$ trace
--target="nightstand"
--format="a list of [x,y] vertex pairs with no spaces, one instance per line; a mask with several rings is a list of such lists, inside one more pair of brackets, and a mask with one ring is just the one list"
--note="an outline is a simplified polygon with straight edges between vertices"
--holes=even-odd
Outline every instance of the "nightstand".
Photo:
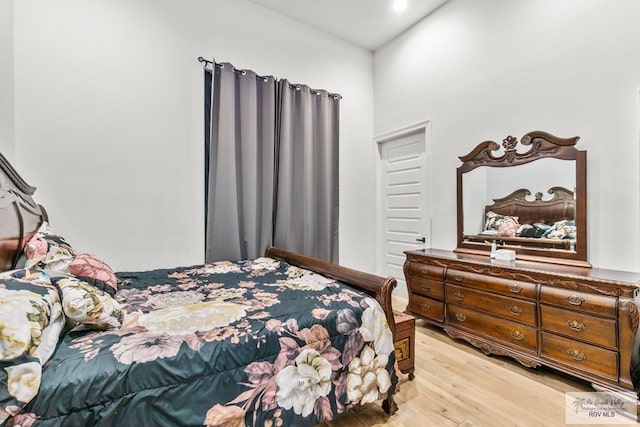
[[398,363],[398,367],[403,374],[408,374],[409,380],[413,380],[415,376],[414,374],[415,368],[415,319],[413,316],[394,310],[395,330],[395,342],[394,342],[396,358]]

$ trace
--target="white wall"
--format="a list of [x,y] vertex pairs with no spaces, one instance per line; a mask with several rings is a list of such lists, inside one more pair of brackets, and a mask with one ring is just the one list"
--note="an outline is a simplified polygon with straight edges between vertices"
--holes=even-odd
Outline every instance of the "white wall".
[[460,163],[457,156],[466,154],[480,142],[488,139],[500,142],[507,135],[521,136],[532,130],[543,130],[562,137],[582,136],[577,148],[588,150],[589,261],[596,267],[640,271],[640,174],[638,90],[640,86],[640,57],[638,53],[640,2],[633,0],[470,0],[452,0],[411,29],[374,53],[374,134],[381,134],[427,118],[432,119],[433,175],[438,178],[434,191],[433,246],[451,250],[456,244],[455,170]]
[[0,151],[9,161],[13,161],[14,151],[14,88],[13,57],[13,0],[1,0],[0,3],[0,109]]
[[483,213],[485,205],[493,204],[494,199],[506,197],[514,191],[523,188],[529,190],[531,194],[525,199],[533,201],[536,193],[541,192],[544,200],[549,200],[555,197],[547,192],[553,187],[558,186],[575,192],[576,182],[576,162],[550,158],[544,158],[536,161],[515,167],[501,168],[479,168],[464,174],[463,183],[465,191],[468,178],[473,179],[473,174],[480,169],[486,169],[486,193],[481,209]]
[[48,208],[52,224],[79,250],[96,253],[118,270],[150,268],[202,262],[203,258],[203,70],[195,58],[203,56],[233,64],[341,94],[340,235],[341,263],[373,272],[374,261],[373,164],[359,160],[373,157],[373,82],[371,53],[302,25],[244,0],[98,0],[89,2],[81,0],[21,0],[15,3],[15,127],[17,168],[31,185],[38,186],[37,199]]

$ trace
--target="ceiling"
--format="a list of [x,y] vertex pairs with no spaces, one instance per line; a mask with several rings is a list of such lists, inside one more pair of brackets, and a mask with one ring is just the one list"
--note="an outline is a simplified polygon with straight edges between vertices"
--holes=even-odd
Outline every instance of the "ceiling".
[[405,10],[399,13],[394,12],[392,5],[394,0],[248,0],[252,2],[322,31],[328,33],[372,51],[394,38],[443,4],[449,0],[406,0],[407,6]]

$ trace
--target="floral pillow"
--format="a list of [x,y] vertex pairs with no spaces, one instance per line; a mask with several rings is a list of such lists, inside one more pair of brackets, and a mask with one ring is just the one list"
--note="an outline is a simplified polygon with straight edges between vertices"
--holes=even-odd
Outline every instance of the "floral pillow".
[[497,231],[499,223],[504,217],[503,215],[500,215],[492,211],[490,211],[486,213],[486,215],[484,231],[490,231],[492,230]]
[[125,312],[111,295],[76,277],[70,276],[53,279],[60,290],[62,295],[62,305],[65,315],[72,320],[87,326],[99,329],[106,329],[119,328],[122,324],[124,318]]
[[25,266],[26,269],[37,268],[61,272],[68,272],[68,265],[76,255],[76,251],[67,243],[63,237],[51,229],[47,221],[45,221],[36,233],[25,246],[25,252],[27,259]]
[[94,255],[87,253],[80,253],[69,264],[69,273],[109,294],[110,296],[114,296],[117,290],[117,279],[114,272],[110,266]]
[[576,239],[576,229],[575,222],[570,220],[563,220],[561,221],[555,222],[551,228],[547,230],[543,237],[551,239]]
[[47,274],[41,271],[16,270],[0,274],[0,364],[3,368],[0,372],[0,424],[9,416],[17,415],[24,406],[38,393],[41,379],[42,366],[52,355],[64,326],[65,320],[58,292]]

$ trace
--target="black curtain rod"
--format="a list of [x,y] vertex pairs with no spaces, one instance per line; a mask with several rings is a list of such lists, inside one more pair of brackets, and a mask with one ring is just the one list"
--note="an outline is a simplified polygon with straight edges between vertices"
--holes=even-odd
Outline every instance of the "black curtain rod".
[[207,60],[200,56],[197,59],[199,62],[207,64],[207,63],[212,64],[215,62]]
[[[224,68],[224,64],[221,64],[215,63],[215,58],[214,61],[207,60],[200,56],[196,59],[200,62],[205,64],[205,66],[209,64],[211,64],[215,67],[219,67]],[[256,74],[256,78],[259,78],[266,82],[268,81],[268,77],[265,76],[261,76]],[[246,74],[246,70],[236,69],[234,68],[235,71],[242,74],[242,75]]]
[[[342,99],[341,95],[313,89],[310,89],[312,93],[319,95],[322,92],[326,92],[328,96],[332,97],[335,99]],[[215,63],[215,59],[212,61],[204,59],[201,55],[196,59],[200,62],[206,64],[212,64],[216,66],[219,65]],[[290,87],[295,89],[300,90],[300,85],[291,83],[289,83]],[[262,76],[256,74],[256,77],[261,79],[266,82],[268,79],[268,77]],[[236,71],[241,72],[244,74],[244,70],[238,70]]]

